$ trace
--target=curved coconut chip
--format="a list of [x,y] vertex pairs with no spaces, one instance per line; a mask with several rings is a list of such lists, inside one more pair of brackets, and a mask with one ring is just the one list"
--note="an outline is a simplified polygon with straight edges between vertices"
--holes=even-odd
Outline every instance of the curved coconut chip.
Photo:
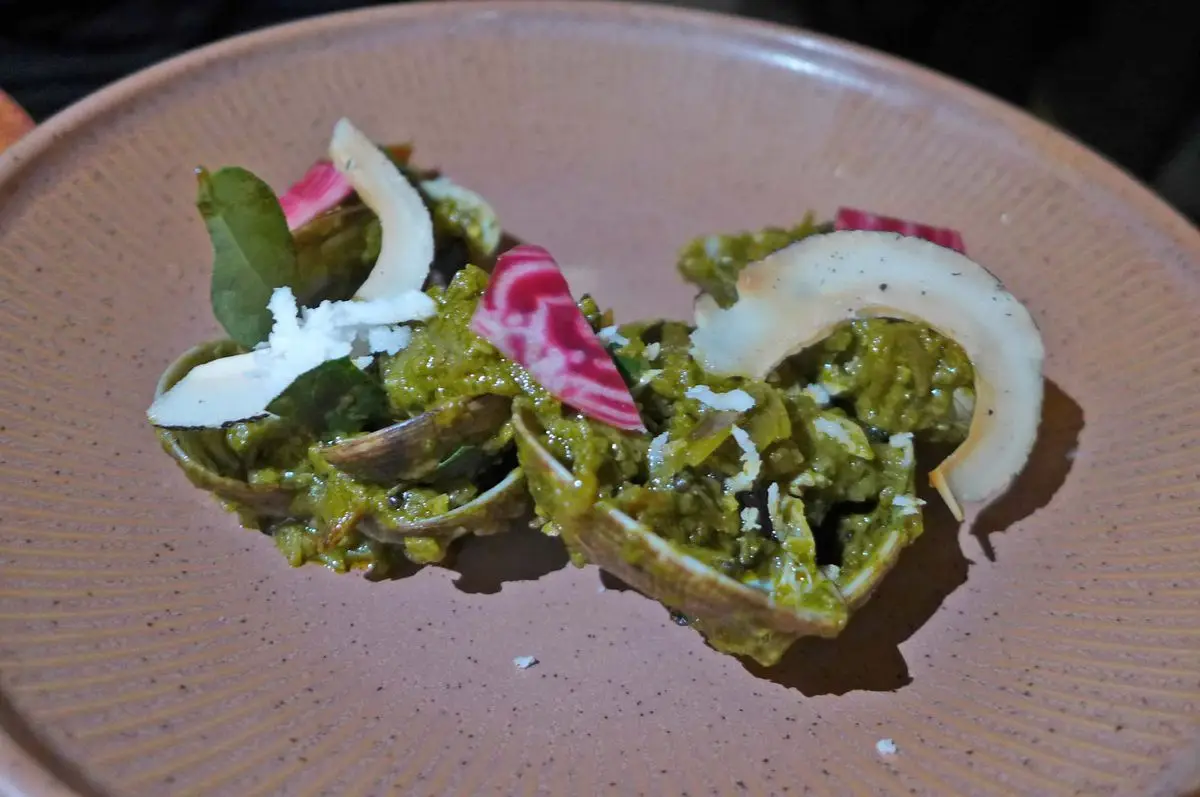
[[431,217],[418,191],[383,152],[348,120],[343,117],[335,126],[329,149],[333,164],[352,186],[362,200],[380,219],[382,238],[380,255],[366,280],[356,293],[356,298],[368,300],[383,298],[422,289],[434,257],[434,235]]
[[738,278],[738,302],[724,311],[707,302],[699,303],[692,352],[705,367],[714,373],[762,378],[787,357],[819,342],[843,321],[868,317],[887,317],[925,323],[962,346],[974,366],[976,401],[968,437],[931,475],[931,480],[957,519],[964,516],[959,502],[984,503],[1004,492],[1024,466],[1036,439],[1041,413],[1044,347],[1038,330],[1027,309],[992,274],[962,254],[923,240],[884,232],[844,231],[810,237],[745,268]]
[[613,360],[576,305],[562,271],[549,252],[539,246],[523,245],[504,253],[498,259],[487,288],[470,323],[470,329],[493,344],[499,351],[522,366],[552,395],[590,417],[623,430],[646,431],[633,398]]

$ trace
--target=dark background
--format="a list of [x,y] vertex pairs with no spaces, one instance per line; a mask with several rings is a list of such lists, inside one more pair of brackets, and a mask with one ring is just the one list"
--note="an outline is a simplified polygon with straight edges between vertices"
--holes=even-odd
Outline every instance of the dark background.
[[[1200,0],[793,0],[665,0],[672,2],[800,25],[874,47],[938,69],[1027,108],[1092,146],[1150,185],[1195,220],[1200,218]],[[117,78],[179,52],[233,34],[301,17],[378,3],[343,0],[0,0],[0,85],[39,120]]]

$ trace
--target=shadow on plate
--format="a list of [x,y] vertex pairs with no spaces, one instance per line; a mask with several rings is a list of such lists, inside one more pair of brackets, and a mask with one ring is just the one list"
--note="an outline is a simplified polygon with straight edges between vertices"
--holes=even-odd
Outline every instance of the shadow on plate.
[[447,568],[460,574],[454,586],[465,593],[494,594],[500,591],[504,583],[535,580],[565,567],[569,560],[565,548],[560,540],[548,536],[524,524],[519,524],[512,530],[503,534],[481,537],[469,537],[462,540],[455,557]]
[[1026,467],[1006,494],[985,509],[974,522],[970,533],[978,539],[988,561],[996,561],[996,554],[990,539],[991,535],[1003,531],[1048,504],[1053,496],[1064,483],[1071,469],[1085,420],[1082,407],[1052,381],[1045,379],[1042,419],[1037,442]]
[[969,562],[957,544],[958,525],[931,489],[920,496],[926,500],[925,531],[919,539],[903,552],[896,567],[883,581],[873,598],[852,617],[842,634],[834,639],[808,638],[799,640],[776,666],[767,669],[745,659],[744,666],[753,675],[792,688],[808,696],[844,694],[855,690],[896,691],[911,682],[908,666],[898,647],[934,614],[947,596],[966,581]]
[[[853,617],[841,635],[834,639],[805,638],[796,643],[777,666],[768,669],[747,661],[744,665],[753,675],[799,690],[806,695],[841,694],[856,690],[895,691],[911,682],[908,667],[898,647],[934,614],[948,595],[966,581],[969,562],[958,545],[959,526],[934,491],[923,485],[921,497],[926,501],[924,534],[902,554],[896,567],[883,581],[873,598]],[[1081,407],[1055,384],[1046,379],[1041,427],[1030,461],[1007,494],[985,509],[971,528],[990,561],[996,560],[988,535],[1004,530],[1046,505],[1068,477],[1084,421]],[[940,462],[946,452],[921,451],[917,454],[923,463]]]
[[[5,734],[15,742],[17,746],[45,770],[79,797],[110,797],[110,795],[90,780],[80,767],[57,751],[37,734],[22,717],[4,694],[0,691],[0,733]],[[2,774],[0,772],[0,789],[4,786]],[[3,794],[10,794],[6,789]]]
[[[752,675],[798,690],[807,696],[844,694],[853,691],[896,691],[911,682],[908,666],[898,647],[934,615],[947,596],[966,581],[969,562],[958,544],[959,526],[934,491],[927,484],[920,487],[921,497],[926,501],[924,534],[903,552],[895,569],[886,577],[871,600],[855,614],[841,635],[834,639],[807,638],[798,641],[775,667],[766,668],[743,658],[743,664]],[[1053,382],[1045,380],[1042,420],[1038,439],[1027,466],[1008,493],[982,512],[971,529],[990,561],[996,558],[988,537],[1013,525],[1048,503],[1068,476],[1084,421],[1081,407]],[[944,458],[950,450],[918,450],[922,473]],[[605,572],[601,577],[604,587],[618,591],[631,588]]]

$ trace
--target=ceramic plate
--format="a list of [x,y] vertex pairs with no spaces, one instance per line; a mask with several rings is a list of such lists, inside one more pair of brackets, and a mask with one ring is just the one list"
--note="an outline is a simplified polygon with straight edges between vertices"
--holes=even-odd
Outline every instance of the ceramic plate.
[[[816,36],[719,17],[614,4],[532,3],[408,5],[303,22],[223,43],[134,76],[54,118],[0,159],[0,747],[0,792],[24,795],[361,795],[1178,794],[1197,777],[1200,656],[1200,234],[1108,163],[1021,113],[926,71]],[[516,235],[545,245],[572,267],[572,280],[626,317],[687,314],[691,296],[673,274],[674,251],[693,235],[790,222],[846,204],[952,227],[1032,310],[1048,345],[1046,414],[1034,459],[1008,498],[961,527],[931,508],[927,532],[841,639],[800,644],[772,671],[717,653],[650,599],[604,585],[596,569],[570,567],[556,542],[530,533],[467,543],[454,564],[380,584],[315,568],[290,569],[266,538],[242,530],[161,453],[143,415],[161,369],[182,350],[217,333],[208,305],[209,246],[193,207],[193,167],[241,164],[283,187],[322,153],[334,120],[344,114],[379,140],[415,140],[421,157],[486,195]],[[541,661],[523,672],[512,665],[523,654]],[[878,740],[894,739],[895,755],[877,753]]]

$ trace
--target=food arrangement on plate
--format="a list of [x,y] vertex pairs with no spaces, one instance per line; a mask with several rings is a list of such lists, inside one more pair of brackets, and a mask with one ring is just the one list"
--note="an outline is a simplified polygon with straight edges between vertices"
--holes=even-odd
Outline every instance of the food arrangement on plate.
[[439,563],[462,536],[501,533],[530,518],[547,534],[561,537],[576,564],[593,563],[681,614],[717,649],[774,665],[796,638],[837,635],[923,529],[916,445],[928,443],[954,447],[928,477],[955,517],[1004,493],[1031,454],[1041,416],[1043,347],[1030,313],[989,271],[967,257],[958,233],[846,209],[827,225],[808,217],[794,227],[700,238],[681,250],[678,273],[699,290],[693,320],[646,319],[620,323],[588,296],[574,297],[551,252],[506,239],[495,210],[478,194],[414,163],[410,146],[381,147],[342,119],[323,159],[282,196],[243,168],[198,173],[199,207],[214,245],[212,310],[229,337],[190,349],[164,373],[148,415],[164,447],[192,481],[238,513],[243,525],[268,533],[293,565],[314,562],[383,579],[403,560]]

